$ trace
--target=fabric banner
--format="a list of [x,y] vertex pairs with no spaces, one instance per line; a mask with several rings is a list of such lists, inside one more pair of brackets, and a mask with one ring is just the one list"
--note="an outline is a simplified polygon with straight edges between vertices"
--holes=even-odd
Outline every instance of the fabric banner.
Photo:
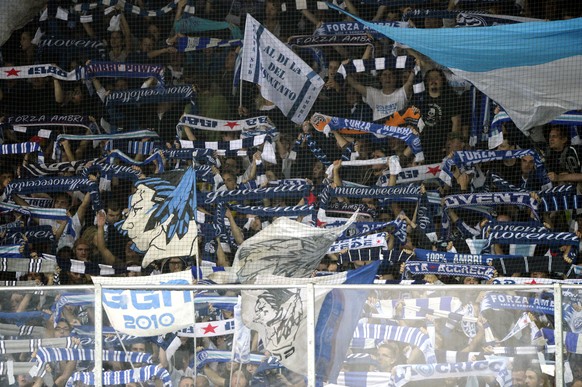
[[[93,282],[104,287],[102,290],[103,306],[111,324],[117,331],[127,334],[141,337],[161,335],[191,326],[195,321],[195,314],[193,302],[194,298],[191,291],[150,291],[115,289],[107,289],[106,285],[128,285],[128,278],[92,277]],[[131,283],[137,285],[190,285],[192,281],[192,274],[189,270],[177,273],[163,274],[154,276],[138,277],[132,277]]]
[[258,275],[276,275],[301,278],[310,277],[323,257],[337,238],[355,219],[355,214],[342,226],[334,229],[321,229],[297,222],[284,217],[276,218],[274,222],[241,244],[237,251],[231,268],[237,275],[240,283],[252,283]]
[[[582,65],[582,46],[568,43],[578,41],[582,30],[582,18],[547,22],[521,23],[491,27],[427,29],[403,29],[380,26],[349,15],[357,21],[400,43],[407,45],[430,58],[434,61],[449,68],[457,75],[468,80],[486,95],[500,104],[512,119],[518,128],[524,130],[547,123],[564,112],[582,108],[579,92],[582,87],[582,78],[567,69],[578,68]],[[348,14],[340,8],[330,5],[333,9]],[[450,45],[451,40],[458,43]],[[457,55],[461,50],[464,55]]]
[[[306,375],[307,367],[305,356],[307,349],[307,332],[306,289],[293,288],[293,285],[310,284],[330,285],[337,284],[372,284],[380,262],[376,261],[359,269],[322,277],[310,278],[287,278],[276,276],[257,276],[255,284],[288,284],[289,288],[252,290],[242,292],[242,317],[246,326],[258,332],[266,350],[279,359],[282,365],[295,372]],[[334,382],[341,368],[355,327],[368,292],[356,290],[350,292],[327,288],[316,289],[315,300],[316,341],[315,346],[316,359],[315,364],[318,384],[325,380]]]
[[340,45],[343,46],[361,46],[366,45],[373,46],[373,40],[367,35],[303,35],[299,36],[290,36],[287,43],[291,46],[307,47],[328,46]]
[[290,49],[279,40],[255,19],[249,15],[246,20],[243,56],[241,74],[241,79],[260,85],[263,97],[272,102],[282,111],[284,115],[296,124],[301,124],[306,118],[324,84],[318,74]]

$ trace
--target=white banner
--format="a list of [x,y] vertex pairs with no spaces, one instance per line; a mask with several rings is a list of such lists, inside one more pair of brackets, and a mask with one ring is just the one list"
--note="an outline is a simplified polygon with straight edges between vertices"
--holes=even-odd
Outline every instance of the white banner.
[[386,233],[378,233],[376,234],[368,235],[360,237],[356,237],[335,242],[329,249],[327,253],[337,253],[345,249],[350,250],[356,250],[368,248],[379,247],[387,247],[386,237]]
[[[195,323],[195,315],[192,291],[164,290],[142,290],[108,289],[104,288],[102,292],[103,307],[113,328],[120,332],[130,335],[142,337],[155,336],[176,331],[191,326]],[[94,283],[104,286],[111,285],[188,285],[192,283],[192,275],[190,271],[140,277],[122,277],[118,278],[110,277],[92,277]]]
[[298,124],[304,121],[324,84],[324,82],[319,75],[288,47],[249,14],[246,19],[242,65],[241,72],[241,79],[260,85],[262,96],[276,105],[286,117]]

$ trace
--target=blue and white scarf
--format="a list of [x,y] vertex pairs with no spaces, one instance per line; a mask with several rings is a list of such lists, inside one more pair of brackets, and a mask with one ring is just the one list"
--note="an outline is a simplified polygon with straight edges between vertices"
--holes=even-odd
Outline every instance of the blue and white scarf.
[[465,377],[470,376],[495,376],[496,380],[500,386],[508,387],[512,386],[512,375],[508,369],[509,359],[505,358],[496,358],[489,360],[483,360],[455,363],[445,363],[435,364],[431,367],[428,367],[424,364],[416,364],[398,365],[394,367],[392,378],[396,387],[401,387],[411,381],[419,381]]
[[401,342],[416,346],[424,355],[427,363],[436,363],[436,356],[430,339],[428,335],[424,333],[418,328],[390,325],[368,324],[360,324],[355,329],[353,338],[369,338],[383,340],[388,340]]
[[422,9],[411,9],[403,14],[403,20],[407,21],[411,18],[427,18],[450,19],[456,19],[456,27],[481,27],[505,24],[511,24],[525,22],[542,21],[539,19],[527,18],[523,17],[502,15],[494,15],[480,12],[470,11]]
[[[571,353],[582,354],[582,335],[577,333],[569,332],[565,332],[564,339],[564,344],[567,352]],[[553,329],[545,328],[541,328],[541,332],[543,337],[547,340],[547,345],[555,345],[555,332]]]
[[209,48],[239,47],[243,45],[241,39],[232,39],[226,40],[214,38],[202,37],[178,37],[176,47],[179,52],[187,52],[192,51],[203,50]]
[[272,200],[272,198],[305,196],[309,190],[311,186],[307,185],[290,186],[282,185],[281,186],[271,187],[265,187],[250,189],[237,189],[229,191],[215,191],[204,194],[200,194],[199,203],[209,204],[221,202],[235,201],[256,200],[268,198]]
[[85,54],[90,59],[105,59],[106,55],[106,48],[102,41],[87,39],[69,39],[47,38],[40,39],[38,46],[38,55],[43,55],[46,51],[56,52],[62,55],[64,54],[69,55],[72,53],[79,55]]
[[[167,370],[159,365],[151,365],[138,368],[119,371],[105,371],[103,374],[103,385],[114,385],[132,383],[146,382],[154,378],[161,380],[163,387],[172,387],[172,382],[171,377]],[[77,381],[84,384],[91,385],[95,385],[95,377],[93,372],[75,372],[67,381],[66,386],[71,387],[75,386]]]
[[89,129],[92,133],[96,134],[100,132],[100,128],[91,118],[87,116],[71,114],[65,115],[55,114],[57,115],[29,115],[11,116],[5,117],[4,124],[10,125],[13,127],[27,127],[40,126],[44,128],[49,126],[66,127],[79,127]]
[[7,354],[29,352],[35,352],[39,347],[50,348],[76,348],[77,344],[76,345],[71,337],[67,337],[65,338],[54,338],[32,339],[6,340],[0,340],[0,354]]
[[368,35],[362,34],[350,34],[346,35],[308,35],[292,36],[288,38],[287,44],[291,46],[307,47],[334,46],[361,46],[365,45],[373,47],[373,40]]
[[164,67],[160,65],[150,64],[136,64],[130,63],[108,62],[94,61],[84,66],[84,75],[86,79],[101,77],[141,78],[148,78],[153,77],[157,79],[160,84],[164,85]]
[[[350,22],[324,22],[314,31],[314,35],[353,35],[370,34],[376,38],[384,38],[386,37],[375,30],[369,28],[358,22],[352,21]],[[409,22],[397,21],[391,22],[374,22],[374,24],[393,27],[406,28],[409,26]]]
[[79,67],[69,72],[66,71],[57,66],[49,64],[37,64],[39,65],[20,66],[4,67],[0,67],[0,79],[6,80],[15,79],[25,79],[49,77],[65,81],[77,81],[83,79],[83,68]]
[[232,204],[227,205],[231,210],[241,214],[249,214],[261,217],[288,217],[307,216],[313,213],[315,207],[312,205],[303,205],[280,207],[270,207],[256,206]]
[[345,78],[349,74],[364,72],[380,71],[386,69],[413,69],[415,66],[415,58],[411,56],[390,56],[371,59],[355,59],[345,64],[340,65],[338,72],[340,74]]
[[105,207],[100,198],[98,185],[94,182],[88,179],[79,177],[40,177],[35,179],[17,179],[10,182],[5,189],[6,196],[9,197],[13,194],[23,194],[55,192],[70,192],[79,191],[91,194],[92,205],[95,210],[99,210]]
[[268,116],[262,116],[239,120],[221,120],[195,115],[185,114],[180,118],[180,122],[176,126],[178,136],[181,136],[183,126],[198,130],[215,131],[222,131],[227,132],[251,130],[260,127],[265,127],[270,129],[274,129],[274,126]]
[[452,157],[447,157],[442,165],[442,169],[439,178],[451,187],[453,177],[452,166],[457,166],[461,171],[465,171],[469,167],[485,162],[496,161],[520,158],[526,156],[533,156],[535,165],[537,178],[541,181],[544,187],[551,187],[551,183],[547,175],[547,171],[543,162],[539,154],[534,149],[523,149],[519,150],[495,151],[478,150],[474,151],[460,151],[454,152]]
[[424,275],[429,274],[449,276],[474,277],[489,280],[496,276],[496,271],[492,266],[440,263],[419,262],[409,261],[405,263],[404,271],[404,275],[410,274],[413,275]]
[[[335,117],[331,117],[331,119],[325,127],[325,130],[340,130],[345,128],[352,129],[368,133],[372,133],[377,136],[387,136],[404,141],[410,148],[415,155],[415,161],[423,161],[424,157],[419,136],[413,133],[409,127],[396,127],[349,119]],[[328,116],[323,115],[319,113],[315,113],[311,118],[311,122],[316,123],[322,120],[327,121]]]
[[44,163],[44,155],[41,147],[39,143],[33,142],[24,142],[26,143],[8,144],[4,144],[0,146],[0,155],[24,154],[33,153],[38,153],[38,159],[40,163]]
[[[92,10],[100,6],[112,7],[120,3],[123,7],[122,12],[132,14],[143,17],[159,17],[173,11],[177,7],[178,0],[170,0],[167,5],[157,10],[151,10],[143,9],[123,0],[94,0],[96,2],[76,4],[73,8],[75,12],[83,12]],[[184,8],[184,13],[195,14],[195,7],[189,5]]]
[[105,106],[113,106],[130,104],[151,104],[163,102],[177,102],[185,100],[192,100],[195,96],[195,92],[192,86],[184,85],[179,86],[173,86],[165,88],[144,88],[127,90],[113,91],[105,98]]
[[481,311],[492,309],[505,309],[525,311],[536,313],[554,315],[554,302],[553,298],[534,298],[513,294],[506,294],[491,292],[486,293],[481,302]]
[[347,239],[338,240],[331,245],[327,253],[337,253],[345,249],[350,250],[356,250],[372,248],[379,247],[386,249],[387,247],[387,243],[386,239],[387,233],[378,233],[359,237],[355,237]]

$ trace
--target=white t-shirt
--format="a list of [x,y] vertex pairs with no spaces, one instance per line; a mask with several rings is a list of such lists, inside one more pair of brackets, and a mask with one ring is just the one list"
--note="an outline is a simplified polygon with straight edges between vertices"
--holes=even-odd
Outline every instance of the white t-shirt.
[[405,108],[407,104],[407,97],[404,88],[400,88],[388,95],[383,93],[382,90],[371,87],[366,87],[366,95],[363,101],[371,107],[373,111],[373,120],[375,121],[391,115],[396,112]]

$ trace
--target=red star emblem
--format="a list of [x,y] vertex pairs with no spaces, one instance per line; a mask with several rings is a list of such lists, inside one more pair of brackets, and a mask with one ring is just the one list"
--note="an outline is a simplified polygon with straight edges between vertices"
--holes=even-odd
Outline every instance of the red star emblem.
[[21,70],[17,70],[13,68],[11,70],[7,71],[5,69],[5,71],[8,77],[9,76],[19,76],[19,72],[21,72]]
[[316,219],[316,227],[323,227],[328,223],[324,222],[323,222],[318,219]]
[[214,326],[209,323],[207,326],[202,328],[205,331],[202,333],[206,334],[211,333],[216,333],[215,329],[219,326]]
[[312,204],[316,203],[317,199],[317,197],[312,193],[314,192],[310,192],[307,198],[307,201],[308,205],[312,205]]
[[527,283],[527,284],[531,284],[534,285],[538,283],[534,280],[536,279],[532,279],[532,281]]
[[240,125],[236,122],[231,122],[229,121],[224,125],[227,126],[231,129],[235,129],[233,128]]
[[428,167],[428,173],[432,174],[433,176],[437,176],[437,174],[441,171],[440,169],[440,165],[435,166],[437,167]]

